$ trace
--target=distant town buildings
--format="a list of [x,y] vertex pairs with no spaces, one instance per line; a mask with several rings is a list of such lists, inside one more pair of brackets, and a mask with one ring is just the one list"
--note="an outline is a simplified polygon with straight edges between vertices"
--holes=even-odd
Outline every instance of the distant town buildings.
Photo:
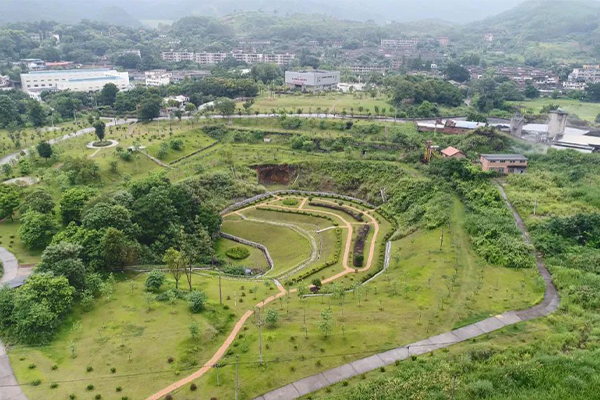
[[449,46],[450,42],[450,40],[449,38],[444,36],[445,37],[438,37],[438,42],[440,46],[445,47]]
[[340,71],[332,71],[314,70],[312,71],[285,71],[285,82],[288,87],[292,89],[300,89],[304,91],[321,91],[337,89],[338,85],[340,82]]
[[240,46],[267,46],[271,45],[271,41],[269,40],[243,40],[238,42]]
[[132,54],[137,56],[141,58],[141,51],[138,49],[128,49],[126,50],[121,51],[117,54],[121,55]]
[[101,90],[106,83],[113,83],[121,90],[129,89],[129,76],[127,72],[119,72],[115,70],[105,69],[78,69],[76,70],[36,71],[21,75],[22,91],[29,92],[38,93],[45,90],[70,90],[80,92],[92,92]]
[[487,33],[483,35],[483,39],[488,42],[493,42],[495,37],[493,33]]
[[166,61],[178,62],[185,61],[194,61],[201,65],[213,65],[223,61],[228,55],[240,62],[244,62],[248,64],[267,63],[271,63],[283,66],[289,64],[295,59],[296,55],[288,53],[280,54],[258,53],[233,52],[229,53],[221,52],[216,53],[202,52],[197,52],[197,53],[186,51],[177,52],[177,51],[162,52],[162,59]]
[[412,49],[416,48],[419,43],[419,38],[413,38],[409,39],[381,39],[381,47],[385,49]]
[[145,82],[146,86],[150,86],[154,87],[166,85],[170,84],[173,74],[164,70],[155,70],[151,71],[145,71]]
[[481,154],[480,160],[483,171],[494,171],[503,174],[521,174],[525,173],[528,165],[528,160],[525,156],[517,154]]

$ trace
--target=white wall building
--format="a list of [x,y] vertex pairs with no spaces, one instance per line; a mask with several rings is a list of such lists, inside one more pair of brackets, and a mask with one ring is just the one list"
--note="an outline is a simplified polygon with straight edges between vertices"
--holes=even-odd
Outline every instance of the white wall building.
[[176,51],[163,52],[162,55],[162,59],[166,61],[180,62],[183,61],[194,61],[194,56],[195,56],[194,52],[190,52],[186,50],[184,51],[180,51],[176,52]]
[[381,47],[388,49],[409,49],[416,48],[419,43],[419,38],[413,38],[409,39],[381,39]]
[[164,70],[156,70],[152,71],[145,71],[145,82],[146,86],[161,86],[170,84],[173,74]]
[[0,75],[0,87],[9,87],[10,85],[10,80],[9,76],[6,76]]
[[69,90],[81,92],[91,92],[100,90],[108,83],[112,83],[116,85],[118,89],[125,90],[129,88],[129,74],[126,72],[119,72],[115,70],[103,69],[78,69],[75,70],[34,71],[27,74],[21,74],[22,89],[26,92],[40,92],[44,90]]
[[212,53],[202,52],[200,53],[196,53],[195,56],[195,60],[198,64],[205,65],[212,65],[217,64],[227,57],[227,53]]
[[285,82],[288,87],[309,91],[319,91],[337,89],[338,85],[340,82],[340,71],[331,71],[315,70],[313,71],[285,71]]

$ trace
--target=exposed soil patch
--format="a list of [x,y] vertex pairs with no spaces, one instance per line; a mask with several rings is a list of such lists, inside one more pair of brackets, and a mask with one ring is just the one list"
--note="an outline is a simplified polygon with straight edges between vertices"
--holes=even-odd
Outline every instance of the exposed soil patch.
[[280,184],[289,185],[293,180],[295,178],[296,172],[295,168],[289,165],[260,165],[254,167],[258,174],[258,179],[260,184],[269,185],[276,184]]

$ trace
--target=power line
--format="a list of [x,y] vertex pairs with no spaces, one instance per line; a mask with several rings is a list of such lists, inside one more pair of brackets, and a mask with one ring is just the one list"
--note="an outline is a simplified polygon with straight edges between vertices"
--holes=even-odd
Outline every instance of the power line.
[[[462,342],[445,342],[433,344],[424,344],[376,348],[367,350],[343,353],[314,355],[315,356],[289,357],[286,358],[276,357],[270,360],[264,360],[262,364],[267,364],[286,363],[296,361],[307,361],[316,359],[340,357],[352,356],[370,354],[374,355],[391,350],[405,348],[409,350],[409,357],[411,348],[416,348],[436,346],[448,346],[461,343]],[[91,379],[119,379],[142,376],[155,375],[166,373],[172,373],[174,369],[164,369],[166,370],[148,371],[118,375],[114,374],[97,377],[78,378],[66,380],[58,380],[52,381],[58,383],[74,383],[84,381],[88,381]],[[227,361],[235,361],[233,356],[228,357],[224,357],[214,364],[203,364],[211,368],[221,368],[227,365]],[[239,365],[261,365],[259,361],[239,361]],[[25,386],[33,386],[31,382],[13,385],[0,385],[0,388],[6,387]],[[177,371],[195,371],[199,369],[198,366],[194,366],[180,369]],[[546,329],[536,329],[526,332],[531,333],[546,331]],[[431,350],[434,351],[440,349],[440,347]]]

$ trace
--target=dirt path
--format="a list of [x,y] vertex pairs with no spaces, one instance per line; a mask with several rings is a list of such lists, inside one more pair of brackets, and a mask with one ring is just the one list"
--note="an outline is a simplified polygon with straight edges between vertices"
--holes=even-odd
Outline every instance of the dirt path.
[[[224,355],[249,317],[253,315],[254,309],[247,311],[235,325],[229,336],[209,361],[206,362],[203,367],[194,373],[172,384],[160,391],[146,398],[146,400],[158,400],[170,393],[198,379],[208,372]],[[355,268],[349,266],[348,262],[351,251],[353,228],[352,224],[343,217],[332,212],[304,208],[307,198],[305,197],[298,209],[278,206],[271,206],[277,208],[293,210],[301,209],[307,211],[324,214],[331,215],[341,220],[348,230],[346,245],[344,250],[343,263],[344,271],[341,272],[323,281],[324,284],[334,281],[350,273],[355,272]],[[372,263],[374,256],[375,246],[379,230],[379,225],[376,219],[366,212],[350,206],[347,207],[361,213],[370,219],[374,226],[374,234],[372,239],[366,266],[358,271],[362,272],[371,268]],[[267,304],[288,293],[278,280],[273,280],[279,289],[279,293],[264,300],[258,303],[255,307],[262,307]],[[241,216],[244,211],[255,208],[259,205],[252,205],[247,207],[227,213],[223,217],[234,214]],[[290,289],[289,293],[296,293],[298,289]]]

